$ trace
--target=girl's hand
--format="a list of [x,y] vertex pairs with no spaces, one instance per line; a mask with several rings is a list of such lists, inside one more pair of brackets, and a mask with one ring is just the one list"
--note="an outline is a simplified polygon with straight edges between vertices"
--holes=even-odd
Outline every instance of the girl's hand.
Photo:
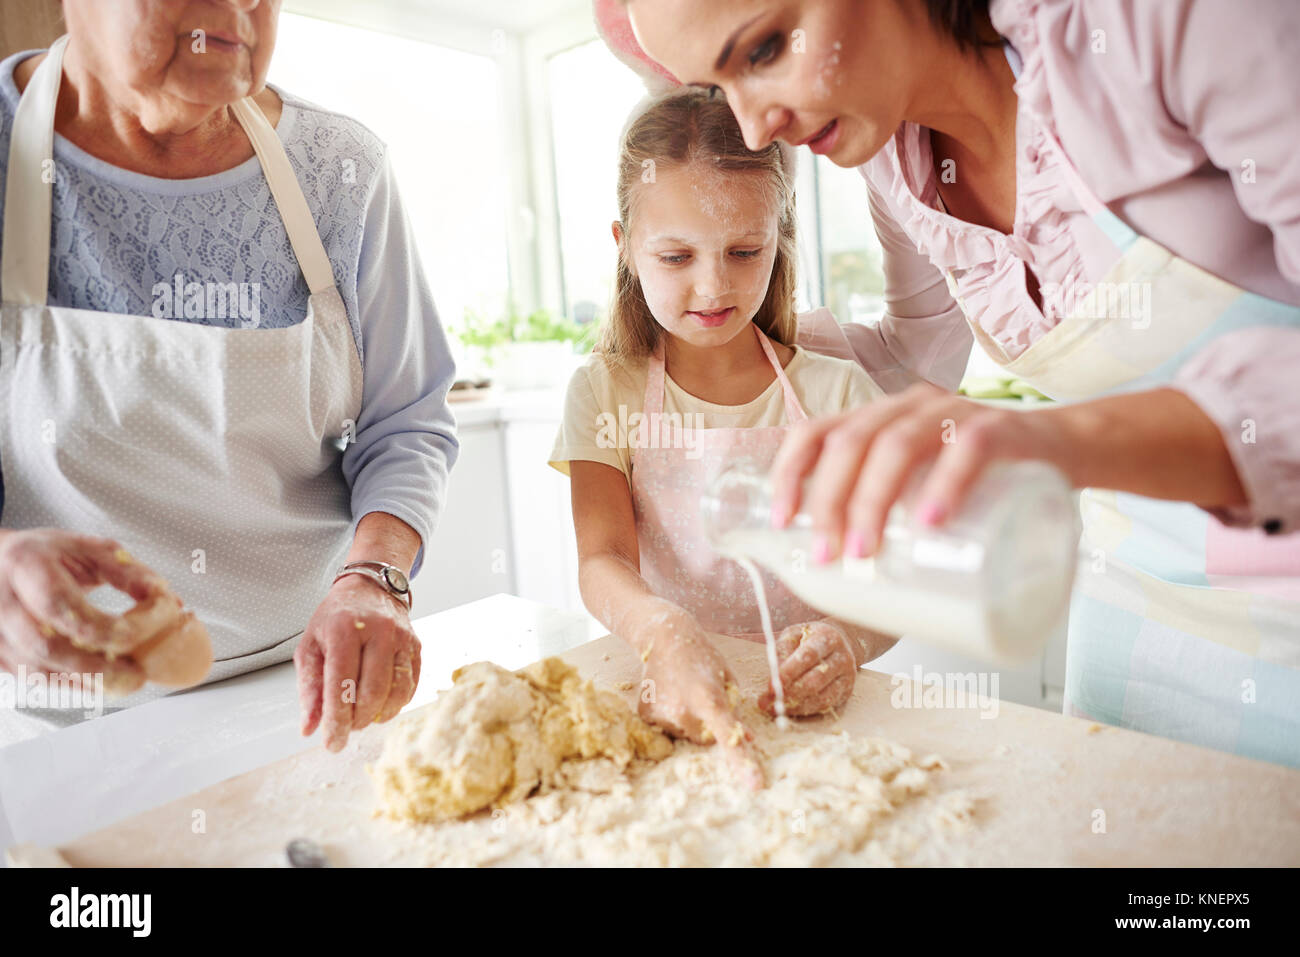
[[685,614],[654,616],[639,630],[633,644],[643,649],[644,668],[638,707],[642,719],[660,726],[672,735],[703,744],[717,743],[739,780],[754,790],[763,787],[763,772],[751,748],[753,734],[739,719],[734,711],[741,699],[738,685],[727,664],[695,620]]
[[129,556],[117,541],[53,528],[21,529],[0,532],[0,669],[13,672],[23,665],[28,671],[49,674],[103,674],[105,688],[120,696],[136,690],[146,681],[141,666],[124,656],[109,661],[101,651],[109,648],[119,616],[110,615],[90,604],[85,593],[105,583],[141,602],[167,589],[163,578]]
[[301,734],[309,735],[323,723],[325,748],[337,752],[345,746],[350,732],[392,719],[413,696],[420,674],[420,644],[412,628],[406,607],[376,583],[358,575],[347,575],[336,581],[313,615],[294,654],[302,715]]
[[[790,716],[805,716],[821,714],[842,708],[852,694],[858,669],[858,655],[854,652],[849,636],[834,622],[825,619],[787,626],[777,639],[776,646],[786,714]],[[760,697],[758,705],[766,714],[775,715],[775,690],[770,682],[768,690]]]
[[[1040,459],[1056,465],[1070,475],[1070,442],[1044,413],[993,408],[949,393],[929,383],[918,383],[899,393],[846,412],[801,423],[786,437],[772,468],[774,525],[784,527],[801,508],[809,513],[816,533],[813,562],[827,561],[845,552],[866,558],[880,547],[886,516],[915,470],[933,460],[933,467],[917,496],[917,516],[926,524],[937,525],[960,508],[966,494],[988,464],[998,459]],[[801,484],[809,476],[806,500],[801,500]]]

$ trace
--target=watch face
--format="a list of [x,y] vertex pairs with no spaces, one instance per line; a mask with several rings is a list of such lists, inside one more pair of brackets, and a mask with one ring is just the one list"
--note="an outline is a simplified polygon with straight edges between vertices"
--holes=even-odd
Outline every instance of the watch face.
[[384,569],[383,573],[390,586],[399,593],[405,593],[409,588],[409,583],[405,574],[399,569],[390,567]]

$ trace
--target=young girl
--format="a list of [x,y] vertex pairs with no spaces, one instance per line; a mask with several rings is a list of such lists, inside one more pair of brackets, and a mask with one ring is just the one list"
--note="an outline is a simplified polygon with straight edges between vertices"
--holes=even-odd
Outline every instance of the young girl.
[[[611,225],[618,252],[617,288],[600,343],[569,383],[565,414],[549,463],[571,477],[581,593],[591,614],[637,649],[645,663],[640,711],[672,733],[702,743],[717,740],[751,781],[761,780],[747,745],[751,733],[735,717],[738,690],[709,633],[764,639],[750,578],[740,566],[715,554],[704,539],[697,502],[712,478],[733,459],[744,457],[769,467],[789,428],[811,416],[835,413],[883,395],[858,363],[810,352],[794,344],[799,318],[794,311],[796,250],[794,193],[779,145],[750,153],[726,101],[690,86],[661,96],[632,121],[623,137],[617,188],[619,220]],[[842,705],[851,693],[858,666],[888,649],[895,639],[827,617],[799,601],[774,576],[764,574],[788,714],[813,715]],[[771,688],[759,703],[771,714]]]

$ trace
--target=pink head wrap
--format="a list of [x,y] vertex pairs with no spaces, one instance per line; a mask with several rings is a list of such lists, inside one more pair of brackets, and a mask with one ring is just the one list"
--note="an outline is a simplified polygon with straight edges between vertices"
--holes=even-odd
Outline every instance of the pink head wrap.
[[[664,67],[649,57],[639,44],[633,32],[626,3],[616,0],[593,0],[593,14],[596,27],[604,43],[618,59],[639,75],[651,95],[634,110],[629,122],[659,95],[683,84]],[[789,176],[793,178],[796,171],[797,150],[783,142],[779,142],[782,158]]]
[[594,0],[594,19],[601,37],[613,54],[626,65],[632,68],[641,78],[650,92],[656,94],[681,85],[680,81],[661,65],[651,59],[640,46],[633,32],[626,5],[618,0]]

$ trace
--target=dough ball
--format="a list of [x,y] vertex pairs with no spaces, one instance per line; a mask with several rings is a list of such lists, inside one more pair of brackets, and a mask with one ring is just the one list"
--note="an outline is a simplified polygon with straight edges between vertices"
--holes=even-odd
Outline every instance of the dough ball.
[[621,770],[635,759],[661,760],[673,751],[670,739],[635,715],[618,695],[598,690],[559,658],[547,658],[516,674],[485,661],[456,670],[453,687],[430,705],[393,728],[378,763],[371,768],[385,812],[393,818],[418,821],[440,821],[523,800],[532,794],[565,787],[572,773],[571,762],[605,759]]
[[[140,664],[147,680],[166,687],[181,688],[199,684],[207,674],[213,661],[211,645],[206,629],[191,611],[184,609],[181,599],[169,589],[163,589],[124,612],[114,624],[107,647],[91,647],[74,642],[85,650],[103,654],[111,661],[116,658],[129,658]],[[120,696],[138,689],[115,685],[108,689],[113,696]]]
[[107,651],[109,657],[128,654],[137,648],[153,641],[165,633],[175,630],[183,624],[185,614],[180,598],[169,590],[163,590],[144,600],[138,602],[115,622]]
[[193,613],[186,611],[179,626],[169,628],[146,643],[132,649],[129,655],[142,666],[147,680],[166,687],[183,688],[198,684],[209,672],[213,659],[211,644],[206,629]]

